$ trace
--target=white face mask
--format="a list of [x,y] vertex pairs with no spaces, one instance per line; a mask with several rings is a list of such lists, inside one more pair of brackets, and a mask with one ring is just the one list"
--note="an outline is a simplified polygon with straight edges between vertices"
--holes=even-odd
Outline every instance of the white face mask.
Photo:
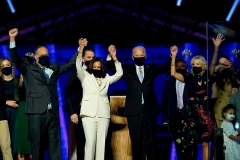
[[229,119],[227,120],[232,121],[235,117],[235,115],[227,114],[226,115],[226,119]]

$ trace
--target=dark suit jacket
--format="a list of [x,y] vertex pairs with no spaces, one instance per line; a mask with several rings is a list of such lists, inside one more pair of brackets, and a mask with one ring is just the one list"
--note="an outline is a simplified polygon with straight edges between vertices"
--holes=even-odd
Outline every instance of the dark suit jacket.
[[83,92],[81,83],[77,76],[77,72],[76,69],[74,69],[69,72],[69,73],[67,85],[65,93],[65,97],[67,106],[66,109],[70,116],[74,114],[80,115],[80,103],[82,99],[82,96]]
[[[135,64],[130,65],[126,64],[122,64],[123,70],[123,77],[125,80],[127,87],[127,92],[125,106],[125,116],[131,116],[138,115],[140,112],[142,108],[142,94],[143,92],[144,102],[144,107],[145,105],[144,111],[148,113],[153,115],[157,115],[159,110],[156,95],[154,89],[154,81],[156,77],[160,74],[168,71],[169,69],[169,65],[167,64],[159,65],[159,66],[153,63],[148,65],[144,65],[144,78],[142,83],[140,82],[136,71],[136,67]],[[112,60],[111,61],[107,61],[107,67],[109,71],[115,71],[113,70],[112,70],[114,63]]]
[[5,95],[4,87],[2,82],[3,80],[4,79],[0,78],[0,121],[3,120],[7,120],[6,104],[6,100]]
[[31,63],[22,62],[16,51],[16,48],[12,48],[14,49],[9,49],[12,60],[15,65],[23,75],[24,77],[25,84],[26,90],[26,113],[29,114],[41,114],[45,112],[47,108],[47,105],[49,97],[50,94],[50,96],[53,112],[58,115],[59,109],[58,97],[57,88],[57,82],[60,75],[68,71],[74,67],[76,63],[76,59],[78,52],[76,52],[69,62],[62,65],[59,65],[55,63],[50,63],[50,67],[49,68],[53,70],[53,72],[50,78],[49,82],[48,83],[44,75],[42,68],[39,67],[35,62]]
[[[169,119],[169,123],[170,125],[175,123],[175,121],[177,118],[177,116],[180,116],[186,112],[185,107],[183,107],[181,111],[183,113],[179,114],[179,111],[177,107],[177,103],[176,86],[176,79],[171,77],[171,78],[166,81],[164,85],[164,89],[162,95],[162,101],[161,99],[162,105],[161,104],[162,110],[162,116],[163,122],[167,122]],[[183,102],[184,106],[187,105],[188,99],[188,94],[187,85],[184,86],[183,97]]]

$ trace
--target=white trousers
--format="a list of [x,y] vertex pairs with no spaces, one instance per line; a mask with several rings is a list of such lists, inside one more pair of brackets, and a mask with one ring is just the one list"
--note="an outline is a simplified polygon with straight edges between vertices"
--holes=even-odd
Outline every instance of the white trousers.
[[[108,130],[110,119],[106,118],[101,118],[97,117],[91,118],[93,117],[83,117],[82,120],[85,136],[86,141],[85,146],[85,160],[94,160],[94,156],[95,158],[95,160],[104,160],[105,148],[105,142]],[[96,151],[96,155],[95,153]]]

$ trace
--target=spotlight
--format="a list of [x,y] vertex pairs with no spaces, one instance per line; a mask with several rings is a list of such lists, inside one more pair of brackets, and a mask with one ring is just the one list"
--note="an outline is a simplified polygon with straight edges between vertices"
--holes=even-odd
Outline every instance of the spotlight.
[[12,0],[6,0],[11,11],[11,13],[15,13],[16,12],[14,7],[11,1]]
[[228,15],[226,19],[226,21],[229,21],[231,18],[238,5],[240,1],[240,0],[235,0]]
[[176,5],[179,6],[181,6],[182,0],[177,0],[177,1]]

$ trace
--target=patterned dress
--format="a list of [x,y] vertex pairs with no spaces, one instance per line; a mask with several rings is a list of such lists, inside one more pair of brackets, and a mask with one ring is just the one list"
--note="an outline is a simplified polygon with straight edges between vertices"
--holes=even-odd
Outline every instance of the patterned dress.
[[182,147],[182,152],[186,152],[185,153],[186,156],[191,155],[193,150],[193,145],[197,143],[198,142],[208,142],[212,141],[214,132],[216,125],[215,119],[213,111],[213,106],[209,106],[208,103],[208,88],[211,88],[212,84],[213,81],[211,76],[208,76],[208,74],[206,71],[202,76],[196,75],[192,75],[192,74],[184,76],[184,81],[187,86],[188,92],[188,105],[186,105],[186,112],[181,121],[181,125],[179,126],[178,133],[178,137],[176,140]]

